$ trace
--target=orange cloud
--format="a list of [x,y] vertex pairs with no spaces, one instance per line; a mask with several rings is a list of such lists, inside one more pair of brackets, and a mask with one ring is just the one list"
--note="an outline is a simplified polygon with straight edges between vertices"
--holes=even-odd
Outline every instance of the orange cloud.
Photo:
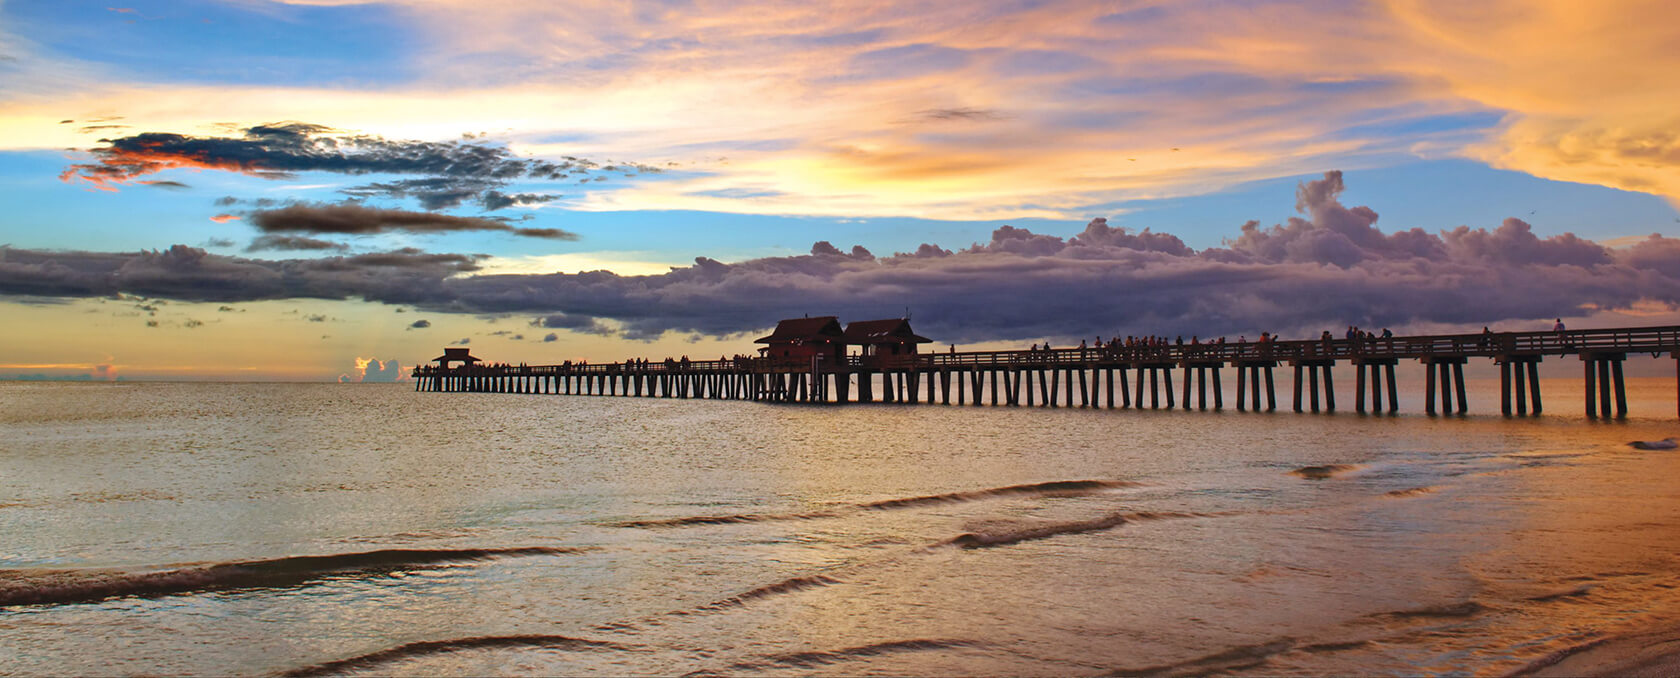
[[[1680,198],[1680,77],[1680,5],[1659,0],[1494,0],[1467,5],[1453,0],[1396,0],[1337,8],[1286,2],[1224,8],[1145,2],[1117,9],[1105,4],[1052,0],[1027,7],[845,2],[696,3],[672,9],[635,11],[615,2],[407,0],[429,48],[415,59],[432,79],[407,88],[363,89],[101,85],[27,102],[0,103],[0,147],[85,144],[54,126],[66,111],[121,110],[138,129],[190,131],[222,121],[308,120],[390,137],[444,139],[468,130],[511,130],[516,149],[541,157],[592,154],[676,164],[688,173],[661,182],[592,184],[575,199],[582,209],[692,208],[742,212],[992,218],[1075,215],[1117,201],[1180,196],[1333,166],[1348,169],[1394,163],[1416,154],[1463,156],[1548,178],[1592,183]],[[112,159],[113,171],[66,173],[101,188],[162,168],[208,167],[251,174],[268,170],[140,150]],[[552,73],[517,80],[482,71],[486,43],[500,46],[512,63],[553,64]],[[1487,116],[1456,128],[1434,121],[1467,112]],[[296,4],[356,4],[359,0],[292,0]]]
[[79,179],[104,190],[114,190],[113,183],[127,183],[139,177],[170,169],[184,168],[221,170],[256,175],[273,169],[252,161],[244,161],[215,156],[202,152],[182,151],[168,148],[162,141],[140,139],[130,141],[133,147],[113,147],[98,150],[99,162],[95,164],[77,164],[59,174],[60,181],[71,182]]
[[209,217],[210,220],[217,223],[224,223],[241,219],[240,216],[224,213]]
[[1665,196],[1680,205],[1680,113],[1672,103],[1680,100],[1680,31],[1680,5],[1658,0],[1609,0],[1585,4],[1568,0],[1506,0],[1476,4],[1474,12],[1441,0],[1389,0],[1388,9],[1412,39],[1414,62],[1454,94],[1509,113],[1505,124],[1490,137],[1463,150],[1465,154],[1497,167],[1522,171],[1546,178],[1602,185]]

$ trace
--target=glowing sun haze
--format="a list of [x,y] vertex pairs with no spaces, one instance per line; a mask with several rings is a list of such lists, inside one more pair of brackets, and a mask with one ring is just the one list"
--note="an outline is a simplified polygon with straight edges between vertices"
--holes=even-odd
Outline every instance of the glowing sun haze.
[[524,362],[748,352],[752,334],[791,314],[841,314],[844,320],[915,314],[918,331],[939,341],[983,345],[1116,334],[1306,332],[1351,324],[1425,330],[1506,322],[1515,329],[1557,316],[1634,324],[1673,321],[1680,296],[1680,218],[1680,5],[1659,1],[1113,2],[571,2],[194,0],[99,6],[11,0],[0,3],[0,201],[0,302],[8,375],[379,380],[461,342],[488,360]]

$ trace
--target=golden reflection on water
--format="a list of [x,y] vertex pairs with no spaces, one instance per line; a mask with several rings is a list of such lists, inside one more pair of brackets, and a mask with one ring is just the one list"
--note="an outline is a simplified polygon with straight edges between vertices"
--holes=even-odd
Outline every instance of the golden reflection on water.
[[[795,407],[650,399],[415,393],[402,389],[251,385],[153,385],[98,391],[59,388],[49,408],[10,391],[0,458],[9,503],[0,507],[5,567],[134,567],[397,548],[592,547],[588,552],[324,575],[299,585],[0,610],[0,642],[32,653],[0,661],[0,672],[266,673],[428,641],[530,634],[608,641],[633,650],[509,647],[414,655],[369,670],[394,673],[620,673],[1080,675],[1152,669],[1290,674],[1500,673],[1587,639],[1680,612],[1675,540],[1680,536],[1680,452],[1629,450],[1626,441],[1675,436],[1672,380],[1635,380],[1633,420],[1585,423],[1569,406],[1575,380],[1547,381],[1547,416],[1539,419],[1126,411],[924,406]],[[1003,491],[1043,482],[1111,481],[1090,491]],[[1473,409],[1497,402],[1484,381],[1471,392]]]

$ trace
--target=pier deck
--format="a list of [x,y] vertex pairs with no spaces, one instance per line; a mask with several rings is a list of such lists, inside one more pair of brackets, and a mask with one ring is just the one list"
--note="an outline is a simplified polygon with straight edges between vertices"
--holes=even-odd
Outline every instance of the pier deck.
[[[1335,411],[1332,368],[1344,362],[1356,368],[1356,411],[1376,411],[1397,411],[1396,365],[1413,360],[1425,366],[1425,412],[1442,414],[1467,412],[1463,367],[1472,358],[1490,358],[1501,368],[1501,413],[1522,416],[1543,412],[1536,366],[1547,357],[1573,357],[1583,362],[1586,417],[1625,417],[1627,409],[1622,364],[1630,353],[1676,358],[1677,414],[1680,403],[1680,325],[1579,330],[1237,343],[1176,344],[1148,347],[1100,347],[850,356],[834,361],[761,358],[644,361],[594,364],[418,366],[413,372],[417,390],[724,399],[816,403],[885,402],[983,405],[1025,406],[1077,407],[1190,408],[1194,392],[1197,409],[1224,408],[1220,374],[1226,366],[1238,370],[1237,409],[1276,410],[1275,368],[1285,364],[1293,369],[1293,410]],[[1181,375],[1181,396],[1175,402],[1174,371]]]

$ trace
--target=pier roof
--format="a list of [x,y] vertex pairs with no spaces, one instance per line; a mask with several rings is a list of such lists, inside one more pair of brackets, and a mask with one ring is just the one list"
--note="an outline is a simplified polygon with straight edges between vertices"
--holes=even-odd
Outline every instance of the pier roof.
[[844,333],[845,342],[853,345],[876,344],[885,344],[932,343],[931,339],[915,334],[911,328],[908,319],[901,318],[864,321],[856,321],[847,324]]
[[451,362],[461,362],[470,364],[472,363],[481,362],[481,359],[471,356],[468,348],[444,348],[445,354],[431,360],[437,362],[444,364]]
[[841,339],[845,334],[834,315],[780,320],[772,334],[758,339],[754,343],[764,344],[802,342],[814,340],[831,341]]

